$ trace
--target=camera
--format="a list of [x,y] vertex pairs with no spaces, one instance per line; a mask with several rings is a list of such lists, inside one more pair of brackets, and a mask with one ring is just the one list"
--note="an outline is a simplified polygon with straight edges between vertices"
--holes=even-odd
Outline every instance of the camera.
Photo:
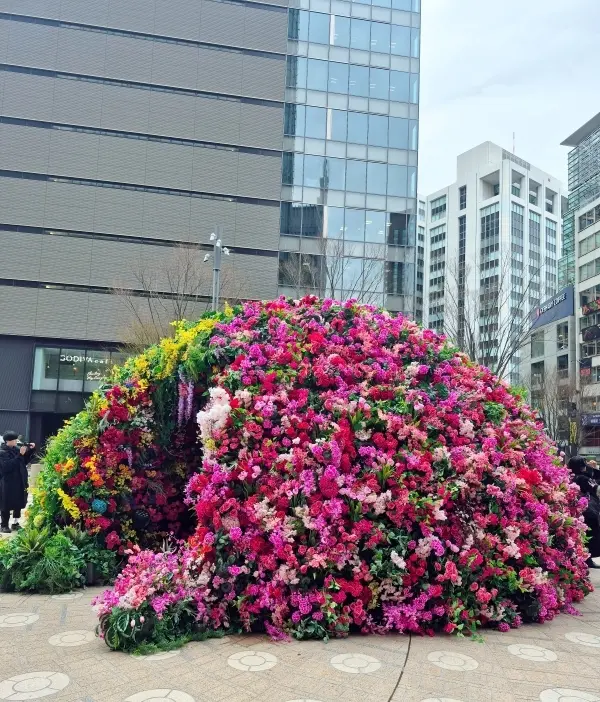
[[31,443],[20,440],[17,441],[17,446],[18,448],[25,447],[29,449],[32,447]]

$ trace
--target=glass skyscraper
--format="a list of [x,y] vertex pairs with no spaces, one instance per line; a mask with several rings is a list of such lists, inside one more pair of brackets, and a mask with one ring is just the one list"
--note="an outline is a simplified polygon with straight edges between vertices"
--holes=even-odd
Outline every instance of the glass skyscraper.
[[368,303],[386,304],[391,310],[415,313],[416,215],[420,25],[419,0],[374,0],[373,4],[330,0],[316,0],[298,3],[303,9],[289,9],[283,156],[279,284],[282,292],[312,289],[322,295],[343,298],[357,297]]
[[568,204],[563,216],[563,235],[562,254],[559,264],[559,288],[575,283],[575,214],[577,210],[596,199],[600,194],[600,112],[565,140],[561,145],[573,147],[568,156],[568,185],[569,189]]

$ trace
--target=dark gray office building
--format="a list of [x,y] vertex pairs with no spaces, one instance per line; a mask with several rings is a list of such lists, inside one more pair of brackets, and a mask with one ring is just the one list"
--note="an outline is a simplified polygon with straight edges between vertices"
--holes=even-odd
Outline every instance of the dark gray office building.
[[210,264],[202,265],[210,232],[220,225],[224,244],[233,250],[223,273],[239,285],[235,295],[254,300],[307,292],[361,299],[414,314],[420,15],[419,0],[297,0],[288,7],[285,0],[0,0],[0,429],[13,428],[39,441],[80,407],[111,364],[119,360],[118,347],[127,330],[124,294],[143,306],[147,289],[139,283],[144,265],[156,272],[155,285],[169,292],[164,270],[174,251],[193,252],[210,296]]

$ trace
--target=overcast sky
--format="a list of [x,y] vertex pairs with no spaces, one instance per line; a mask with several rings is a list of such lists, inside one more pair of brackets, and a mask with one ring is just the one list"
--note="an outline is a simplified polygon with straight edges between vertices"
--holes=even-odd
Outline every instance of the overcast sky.
[[488,139],[512,151],[513,131],[516,135],[516,155],[566,182],[567,148],[559,144],[600,110],[600,0],[422,0],[422,21],[419,194],[427,195],[455,181],[456,155]]

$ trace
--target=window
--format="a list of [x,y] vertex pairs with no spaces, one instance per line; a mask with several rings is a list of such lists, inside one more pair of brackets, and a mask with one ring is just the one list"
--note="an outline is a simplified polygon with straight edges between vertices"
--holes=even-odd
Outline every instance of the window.
[[396,262],[388,261],[386,264],[386,293],[393,295],[403,295],[405,290],[405,285],[404,262]]
[[512,184],[511,191],[513,196],[518,197],[520,198],[521,194],[521,186],[520,182],[513,182]]
[[538,386],[543,383],[544,373],[544,360],[539,362],[533,363],[531,365],[531,377],[533,385]]
[[[305,121],[306,107],[303,105],[289,104],[288,102],[285,106],[284,119],[284,134],[287,136],[304,136]],[[311,108],[315,110],[320,108]]]
[[365,211],[363,210],[347,209],[345,213],[345,241],[363,242],[365,237]]
[[600,258],[596,258],[596,259],[590,262],[579,267],[579,280],[582,281],[586,280],[596,275],[600,274]]
[[369,162],[367,166],[367,192],[373,194],[382,195],[386,195],[386,190],[387,168],[385,164],[379,163]]
[[496,203],[485,208],[482,208],[480,212],[481,228],[481,238],[482,246],[487,246],[491,244],[495,244],[499,239],[499,204]]
[[385,244],[387,225],[387,217],[386,213],[377,211],[367,211],[366,214],[365,239],[369,243]]
[[331,18],[332,22],[331,39],[333,45],[348,48],[350,45],[350,19],[346,17],[336,15]]
[[409,27],[395,25],[391,25],[391,52],[393,55],[406,56],[411,56],[411,32]]
[[371,114],[368,117],[368,123],[369,127],[368,132],[368,144],[374,146],[387,147],[388,143],[388,118],[389,117]]
[[388,167],[388,175],[387,192],[388,196],[397,197],[406,197],[408,192],[407,181],[408,170],[406,166],[389,165]]
[[541,245],[541,237],[540,233],[541,223],[541,218],[539,214],[530,211],[529,216],[529,242],[530,248],[534,247],[539,249]]
[[330,29],[329,25],[330,21],[330,16],[326,14],[314,12],[310,12],[308,41],[323,44],[329,44],[330,38]]
[[279,255],[279,262],[278,277],[279,285],[286,286],[295,286],[298,284],[300,273],[300,253],[281,251]]
[[553,213],[554,211],[554,205],[556,194],[546,188],[545,193],[545,208],[546,212]]
[[431,209],[431,216],[430,214],[431,221],[436,221],[446,217],[446,211],[447,207],[446,196],[444,195],[432,201],[430,205]]
[[346,186],[348,190],[363,193],[366,191],[366,162],[361,161],[347,160],[346,179]]
[[591,226],[598,221],[600,221],[600,205],[598,205],[591,209],[579,217],[579,232]]
[[389,54],[391,45],[390,42],[390,32],[391,28],[390,25],[378,22],[371,22],[371,51],[387,54]]
[[587,237],[579,242],[579,254],[583,255],[590,252],[600,248],[600,231]]
[[349,67],[349,94],[355,96],[368,97],[370,88],[369,68],[363,66],[351,65]]
[[309,90],[322,91],[326,91],[328,84],[328,62],[315,59],[307,59],[307,73],[306,86]]
[[459,209],[462,210],[466,208],[467,202],[467,187],[462,185],[459,189]]
[[306,117],[305,136],[310,138],[321,139],[326,139],[327,110],[323,108],[306,106],[305,111]]
[[533,181],[530,181],[529,190],[529,203],[535,206],[539,205],[538,204],[538,194],[540,186]]
[[370,32],[370,21],[352,18],[351,23],[350,48],[357,49],[365,51],[369,51],[371,45]]
[[367,144],[368,138],[368,115],[364,113],[348,112],[348,141],[358,144]]
[[53,391],[77,393],[90,393],[97,389],[107,379],[110,369],[115,365],[123,363],[129,357],[123,353],[100,350],[95,350],[76,348],[62,348],[38,347],[35,352],[35,356],[32,389],[40,391]]
[[568,323],[561,323],[556,326],[557,346],[557,351],[560,351],[568,349],[569,326]]
[[336,158],[327,157],[324,162],[323,183],[324,189],[345,190],[345,160]]
[[340,93],[345,94],[348,92],[349,76],[349,65],[344,63],[330,62],[329,65],[329,82],[328,80],[329,91],[333,93]]
[[347,126],[348,114],[354,114],[341,110],[334,110],[330,110],[329,131],[328,139],[332,140],[344,142],[348,140],[348,128]]
[[415,240],[415,219],[413,215],[409,215],[405,213],[390,213],[389,217],[388,232],[388,244],[395,246],[414,246]]
[[409,120],[404,118],[390,117],[389,120],[389,145],[391,148],[404,149],[409,149]]
[[388,70],[377,68],[370,68],[370,89],[369,94],[371,98],[384,100],[388,100],[390,91],[390,76]]
[[410,74],[408,73],[397,71],[390,71],[389,80],[389,100],[397,102],[407,102],[411,101],[410,78]]

